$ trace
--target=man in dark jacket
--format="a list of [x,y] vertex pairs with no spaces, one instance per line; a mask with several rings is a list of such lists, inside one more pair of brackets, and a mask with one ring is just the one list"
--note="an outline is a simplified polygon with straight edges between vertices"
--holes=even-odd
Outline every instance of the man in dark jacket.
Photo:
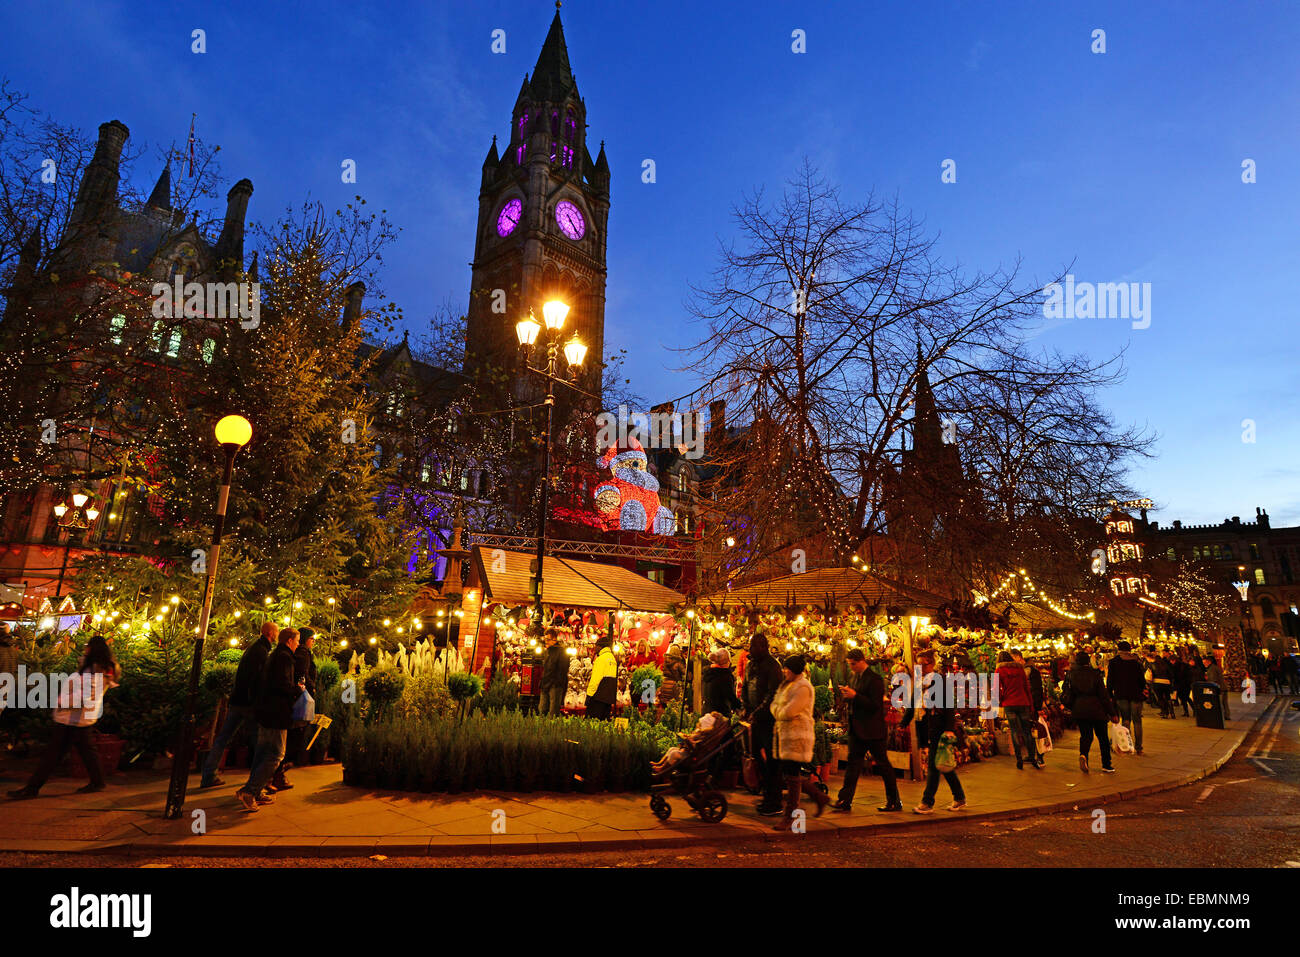
[[757,809],[759,814],[765,816],[775,816],[782,813],[780,764],[775,755],[774,742],[775,719],[770,713],[770,704],[783,679],[780,665],[770,653],[766,636],[759,632],[750,639],[742,698],[747,720],[751,722],[751,755],[760,761],[763,795]]
[[1097,737],[1105,773],[1113,773],[1107,721],[1119,722],[1120,718],[1100,671],[1090,665],[1090,656],[1081,650],[1075,657],[1075,665],[1067,675],[1061,704],[1070,710],[1080,730],[1079,759],[1080,769],[1085,773],[1089,772],[1088,756],[1093,737]]
[[884,706],[884,684],[880,676],[867,665],[864,654],[858,647],[847,651],[846,660],[852,673],[849,685],[841,686],[840,691],[850,706],[849,734],[850,740],[848,760],[843,785],[832,811],[850,812],[858,781],[868,753],[881,771],[886,791],[886,804],[877,809],[882,812],[903,811],[894,771],[887,754],[887,729]]
[[1170,667],[1173,690],[1176,694],[1177,703],[1181,704],[1184,718],[1190,716],[1189,709],[1191,686],[1190,666],[1171,648],[1166,656]]
[[263,624],[260,637],[240,658],[225,721],[213,741],[202,771],[200,788],[220,786],[226,783],[216,774],[230,741],[238,730],[246,724],[255,729],[254,707],[261,682],[262,670],[280,630],[274,623],[269,621]]
[[1142,715],[1145,680],[1145,666],[1142,660],[1132,653],[1130,643],[1124,639],[1117,643],[1118,654],[1110,660],[1107,670],[1106,684],[1124,726],[1130,730],[1136,755],[1143,755],[1143,730]]
[[568,685],[571,660],[566,650],[559,642],[557,628],[547,628],[545,635],[545,651],[542,657],[542,672],[539,684],[538,710],[540,715],[560,716],[563,710],[566,692]]
[[[294,655],[294,675],[296,683],[301,683],[309,695],[315,700],[317,668],[312,650],[315,632],[311,627],[299,628],[299,643]],[[287,736],[286,755],[272,780],[269,790],[276,791],[288,790],[293,786],[285,777],[285,772],[289,766],[306,764],[305,749],[307,725],[290,728]]]
[[255,763],[248,780],[236,793],[246,810],[256,811],[258,804],[272,804],[272,797],[263,793],[284,757],[287,733],[292,724],[293,705],[305,685],[295,680],[295,655],[300,634],[291,627],[279,632],[277,645],[267,659],[254,712],[259,728]]

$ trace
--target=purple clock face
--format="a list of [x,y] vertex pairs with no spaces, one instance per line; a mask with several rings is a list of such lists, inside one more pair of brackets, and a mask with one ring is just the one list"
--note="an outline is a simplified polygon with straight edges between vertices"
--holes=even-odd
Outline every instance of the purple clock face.
[[579,240],[585,235],[585,220],[579,209],[572,202],[562,201],[557,204],[555,216],[557,223],[565,235],[572,240]]
[[508,201],[503,207],[498,217],[497,230],[499,236],[506,237],[512,233],[520,221],[522,214],[522,203],[520,199],[516,198]]

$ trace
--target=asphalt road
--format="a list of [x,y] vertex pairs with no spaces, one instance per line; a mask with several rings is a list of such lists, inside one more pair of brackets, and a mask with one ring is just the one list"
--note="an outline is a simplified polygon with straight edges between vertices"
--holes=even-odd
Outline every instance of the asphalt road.
[[1300,711],[1291,710],[1286,699],[1268,711],[1233,758],[1216,774],[1193,785],[1105,806],[1104,832],[1090,807],[1072,813],[994,822],[964,821],[958,818],[868,834],[790,835],[778,840],[708,843],[686,848],[478,857],[396,857],[380,861],[364,858],[132,858],[90,855],[0,854],[0,867],[210,867],[231,866],[346,868],[475,867],[859,867],[882,866],[1018,867],[1039,865],[1073,867],[1300,867],[1300,811],[1296,802],[1300,779]]

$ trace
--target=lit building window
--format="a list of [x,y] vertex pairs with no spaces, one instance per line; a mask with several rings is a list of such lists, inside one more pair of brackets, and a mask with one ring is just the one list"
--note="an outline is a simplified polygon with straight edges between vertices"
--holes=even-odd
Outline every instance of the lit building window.
[[112,345],[121,345],[123,340],[123,334],[126,324],[126,319],[124,315],[119,314],[112,317],[110,324],[110,333]]
[[168,344],[166,353],[168,357],[175,358],[179,357],[182,336],[180,328],[173,329],[168,339]]
[[1266,584],[1265,579],[1265,574],[1263,568],[1256,568],[1254,571],[1255,584],[1262,585]]
[[214,339],[209,338],[205,338],[202,343],[201,352],[202,359],[205,364],[211,364],[214,358],[216,343]]
[[150,345],[152,350],[159,353],[163,347],[163,340],[165,332],[165,323],[160,320],[155,322],[152,328]]

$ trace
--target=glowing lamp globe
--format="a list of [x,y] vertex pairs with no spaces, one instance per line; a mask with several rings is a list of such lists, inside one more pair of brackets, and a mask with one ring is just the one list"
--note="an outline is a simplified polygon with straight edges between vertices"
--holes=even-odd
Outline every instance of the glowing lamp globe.
[[516,325],[516,331],[518,339],[521,345],[526,346],[532,346],[535,342],[541,327],[535,320],[530,312],[529,317],[519,321]]
[[54,506],[53,510],[57,518],[61,518],[65,515],[68,509],[67,505],[63,503],[59,503],[58,505]]
[[88,496],[83,493],[73,493],[72,498],[73,503],[78,509],[85,505],[88,500]]
[[547,328],[551,330],[558,330],[562,328],[570,309],[567,304],[559,300],[550,300],[543,305],[543,314]]
[[86,518],[93,523],[98,517],[100,513],[98,509],[91,507],[85,510]]
[[563,351],[570,366],[582,366],[588,347],[575,337],[566,344]]
[[219,420],[215,428],[215,435],[219,444],[240,447],[246,445],[251,438],[252,432],[251,426],[247,419],[238,415],[228,415]]

